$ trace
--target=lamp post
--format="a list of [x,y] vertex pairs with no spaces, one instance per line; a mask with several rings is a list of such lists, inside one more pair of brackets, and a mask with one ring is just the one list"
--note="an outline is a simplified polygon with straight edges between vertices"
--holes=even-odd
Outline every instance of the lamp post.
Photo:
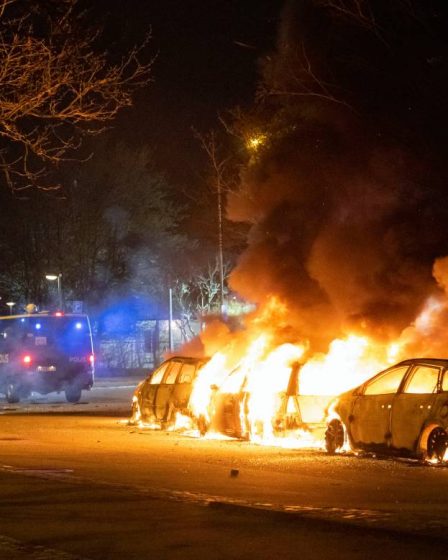
[[52,274],[48,274],[44,277],[49,281],[53,281],[57,280],[57,288],[58,296],[59,308],[61,311],[63,306],[62,295],[61,280],[62,274],[60,273],[57,275]]
[[14,306],[15,306],[15,302],[9,301],[11,302],[6,302],[6,304],[9,308],[9,314],[12,315],[12,311]]
[[169,327],[168,331],[169,339],[169,351],[172,352],[173,350],[173,331],[172,327],[173,315],[172,292],[172,288],[169,288]]

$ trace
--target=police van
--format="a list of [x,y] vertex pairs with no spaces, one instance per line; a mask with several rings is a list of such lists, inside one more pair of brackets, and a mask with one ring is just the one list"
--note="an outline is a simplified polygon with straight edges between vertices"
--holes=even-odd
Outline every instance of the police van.
[[53,392],[64,392],[67,402],[75,403],[79,401],[83,390],[90,390],[94,381],[94,357],[91,328],[88,316],[84,314],[66,314],[61,312],[49,313],[44,312],[0,317],[0,393],[4,394],[9,403],[16,403],[22,398],[27,398],[33,391],[44,395]]

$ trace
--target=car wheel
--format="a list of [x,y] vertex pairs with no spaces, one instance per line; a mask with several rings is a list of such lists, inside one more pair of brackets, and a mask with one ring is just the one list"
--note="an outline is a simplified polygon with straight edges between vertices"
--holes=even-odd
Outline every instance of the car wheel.
[[427,448],[427,457],[429,460],[436,459],[438,463],[443,461],[448,445],[448,434],[442,427],[438,427],[433,429],[430,433],[428,437]]
[[344,444],[345,440],[345,434],[344,427],[341,421],[337,419],[334,419],[329,422],[325,434],[325,444],[326,450],[329,454],[333,454],[342,448]]
[[20,395],[18,387],[13,381],[8,381],[6,387],[5,395],[8,403],[16,403],[20,401]]
[[78,403],[81,398],[82,390],[80,387],[76,386],[70,386],[65,389],[65,395],[67,402],[72,403]]

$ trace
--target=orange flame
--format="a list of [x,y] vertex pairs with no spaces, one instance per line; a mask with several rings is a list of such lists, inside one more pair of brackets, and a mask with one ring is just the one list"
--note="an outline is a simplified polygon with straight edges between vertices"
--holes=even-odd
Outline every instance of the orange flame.
[[[326,354],[322,353],[309,354],[309,344],[306,340],[295,344],[289,343],[277,344],[274,327],[282,326],[288,309],[276,298],[272,298],[252,323],[252,330],[259,334],[251,337],[246,331],[247,345],[229,344],[214,355],[210,361],[202,370],[194,383],[190,404],[192,415],[197,418],[201,416],[210,424],[214,412],[213,401],[216,392],[239,395],[242,432],[257,443],[295,447],[323,445],[323,433],[320,429],[318,442],[310,431],[309,424],[325,425],[327,406],[334,397],[360,384],[377,372],[396,362],[403,350],[403,341],[399,339],[387,344],[375,342],[371,337],[352,334],[333,340]],[[287,393],[291,383],[293,364],[302,364],[294,394]]]
[[[272,297],[252,321],[246,332],[237,334],[219,350],[201,370],[193,385],[189,408],[193,418],[203,418],[209,427],[213,419],[214,409],[214,399],[218,393],[235,395],[235,401],[240,403],[239,409],[242,432],[257,443],[290,447],[309,447],[324,446],[325,421],[333,418],[331,409],[326,411],[334,397],[362,383],[376,373],[398,361],[409,357],[410,348],[421,355],[434,353],[433,339],[441,337],[441,324],[445,330],[445,318],[448,314],[448,301],[440,295],[428,298],[417,317],[395,340],[379,341],[369,336],[350,333],[331,342],[326,353],[310,353],[308,340],[301,340],[293,343],[278,343],[287,324],[287,308],[278,298]],[[188,427],[188,422],[185,418],[175,424]],[[315,433],[309,426],[321,426]],[[298,371],[298,376],[294,384],[294,376]]]

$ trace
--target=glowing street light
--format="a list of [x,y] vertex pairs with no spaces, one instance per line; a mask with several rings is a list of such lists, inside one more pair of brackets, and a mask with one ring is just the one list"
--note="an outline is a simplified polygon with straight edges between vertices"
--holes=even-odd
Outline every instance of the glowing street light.
[[62,310],[62,296],[61,279],[62,275],[60,272],[58,275],[50,274],[45,275],[45,278],[50,281],[54,281],[57,280],[58,302],[59,300],[59,309]]
[[265,143],[266,139],[266,134],[259,133],[251,136],[246,140],[246,146],[249,151],[254,152],[258,151],[259,148]]
[[6,304],[9,308],[9,314],[12,315],[12,311],[14,306],[15,306],[15,302],[9,301],[11,302],[6,302]]

